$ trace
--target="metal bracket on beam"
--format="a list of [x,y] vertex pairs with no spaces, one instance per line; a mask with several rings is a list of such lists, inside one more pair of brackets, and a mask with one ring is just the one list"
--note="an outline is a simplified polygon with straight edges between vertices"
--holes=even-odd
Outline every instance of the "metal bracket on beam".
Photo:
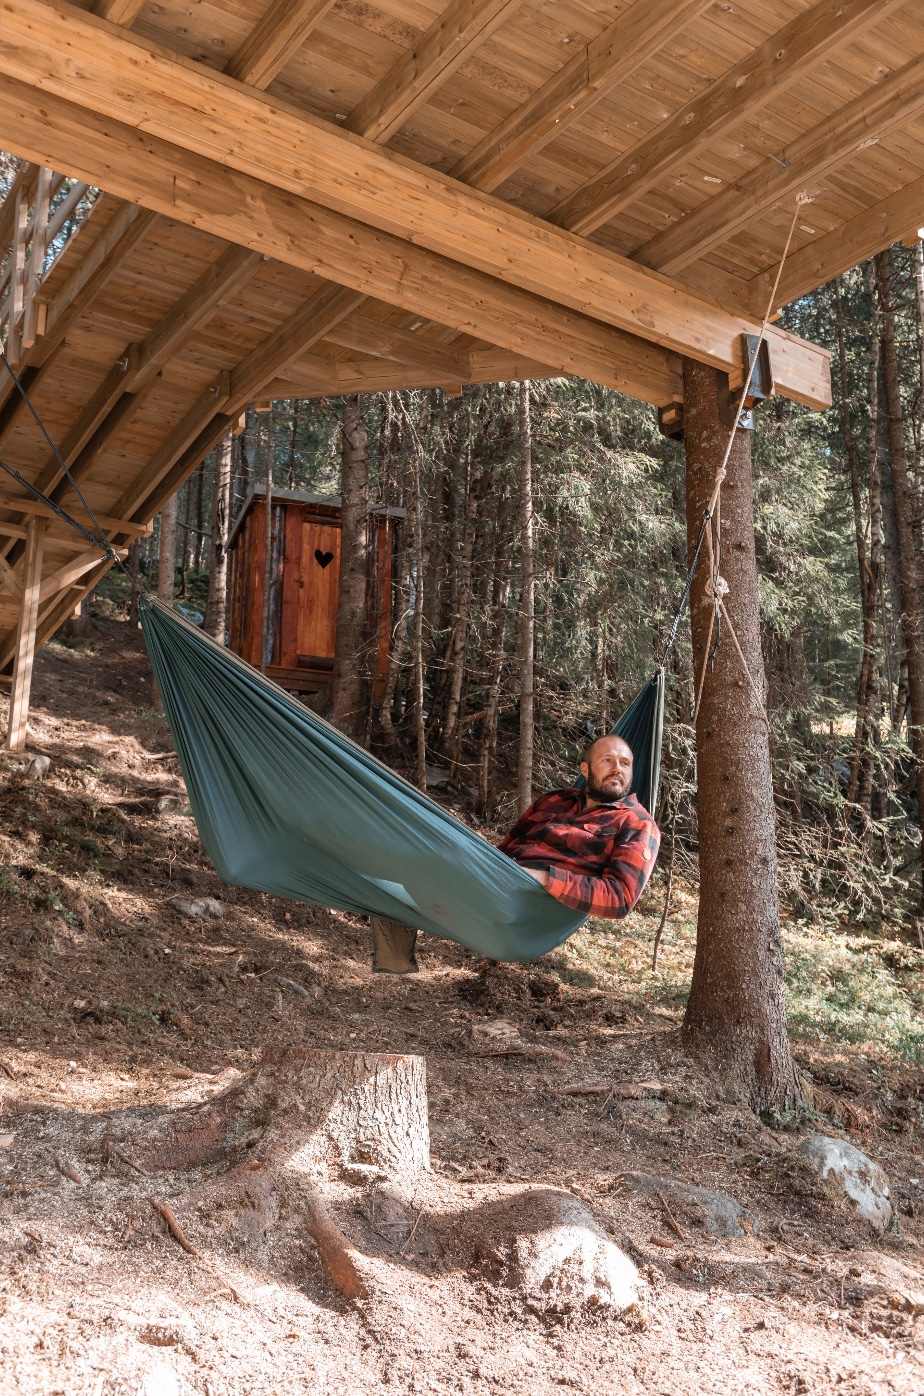
[[[770,358],[770,348],[767,339],[762,340],[758,353],[759,336],[745,333],[741,335],[744,367],[731,376],[717,369],[717,381],[720,419],[730,429],[736,425],[742,429],[753,430],[756,424],[754,410],[775,393],[775,386]],[[740,399],[740,394],[752,364],[748,392],[736,424],[735,416]]]

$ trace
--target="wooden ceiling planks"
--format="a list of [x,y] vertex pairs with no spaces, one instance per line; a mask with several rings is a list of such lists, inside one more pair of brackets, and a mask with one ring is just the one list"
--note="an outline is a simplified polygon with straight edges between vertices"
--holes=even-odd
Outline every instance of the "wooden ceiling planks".
[[[716,327],[761,315],[798,192],[807,187],[816,201],[801,216],[781,293],[796,296],[924,221],[924,21],[918,0],[674,0],[569,0],[553,4],[508,0],[310,0],[100,1],[32,6],[54,29],[49,55],[74,14],[93,10],[162,47],[174,109],[161,127],[156,86],[118,106],[118,93],[86,94],[111,29],[82,51],[87,71],[65,81],[51,64],[41,81],[45,129],[29,113],[42,58],[27,70],[3,65],[27,0],[5,0],[0,40],[0,143],[111,189],[43,284],[51,325],[67,322],[66,332],[28,352],[24,366],[59,438],[70,436],[128,344],[144,345],[220,257],[235,266],[229,240],[263,257],[187,333],[168,334],[129,412],[115,390],[104,395],[107,413],[124,412],[87,467],[87,488],[112,517],[149,516],[251,392],[326,393],[565,371],[584,373],[658,402],[679,394],[677,349],[729,363],[734,335],[717,351]],[[301,119],[351,171],[350,199],[305,177],[317,153],[298,146]],[[0,385],[0,442],[5,455],[34,473],[38,456],[28,423]],[[773,347],[787,373],[816,374],[806,401],[823,395],[823,381],[799,347],[780,337]],[[248,167],[239,158],[257,108],[240,103],[246,93],[267,93],[259,115],[270,141]],[[217,77],[213,103],[181,109],[190,71]],[[51,633],[79,591],[45,599],[38,634]],[[655,309],[648,324],[624,316],[635,286]],[[119,197],[153,208],[132,247],[130,211]],[[116,270],[79,275],[109,239]],[[633,281],[632,264],[670,273]],[[365,159],[372,140],[398,155]],[[16,565],[21,539],[0,548]],[[352,198],[365,179],[376,199]],[[0,591],[0,631],[11,599]],[[213,145],[195,143],[207,125]],[[231,181],[224,202],[214,185]]]

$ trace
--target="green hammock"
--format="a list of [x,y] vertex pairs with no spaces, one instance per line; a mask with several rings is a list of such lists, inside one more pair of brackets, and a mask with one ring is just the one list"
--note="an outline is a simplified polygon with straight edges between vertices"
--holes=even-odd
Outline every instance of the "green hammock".
[[[402,922],[499,960],[530,961],[562,943],[587,919],[563,906],[506,856],[250,666],[152,597],[139,605],[143,632],[202,842],[222,880],[281,897]],[[634,748],[638,797],[650,810],[656,794],[663,713],[663,670],[658,670],[615,729]]]

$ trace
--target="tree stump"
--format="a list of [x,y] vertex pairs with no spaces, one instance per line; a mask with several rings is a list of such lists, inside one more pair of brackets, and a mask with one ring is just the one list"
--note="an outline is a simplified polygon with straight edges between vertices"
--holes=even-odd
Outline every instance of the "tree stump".
[[[220,1246],[241,1251],[267,1244],[281,1216],[297,1219],[295,1230],[310,1233],[328,1277],[346,1298],[362,1298],[367,1292],[360,1257],[326,1211],[324,1192],[331,1183],[384,1180],[406,1188],[429,1164],[429,1138],[424,1059],[416,1056],[289,1049],[267,1052],[256,1070],[208,1101],[176,1110],[123,1111],[94,1126],[104,1159],[122,1159],[140,1178],[172,1174],[184,1189],[168,1206],[161,1195],[148,1197],[178,1243],[207,1265],[201,1248]],[[206,1229],[205,1242],[196,1233]]]

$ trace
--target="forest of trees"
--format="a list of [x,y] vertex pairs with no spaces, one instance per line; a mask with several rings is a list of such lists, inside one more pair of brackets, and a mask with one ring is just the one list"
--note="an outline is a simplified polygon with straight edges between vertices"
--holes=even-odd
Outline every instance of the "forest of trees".
[[[319,401],[277,401],[270,413],[249,411],[245,431],[219,448],[186,483],[162,519],[175,547],[174,595],[218,636],[225,626],[223,541],[251,485],[264,483],[270,453],[274,487],[338,494],[344,481],[355,510],[371,502],[407,510],[398,541],[392,650],[384,697],[373,703],[366,656],[341,603],[342,653],[362,656],[349,693],[336,673],[330,713],[359,740],[424,782],[427,762],[446,769],[481,821],[508,822],[531,791],[563,783],[589,734],[606,731],[657,665],[687,568],[683,447],[660,436],[654,410],[585,381],[558,379],[464,388],[461,397],[418,391]],[[785,326],[831,348],[835,406],[821,415],[776,397],[758,413],[753,449],[762,628],[784,896],[809,917],[821,893],[855,922],[916,918],[921,905],[918,755],[924,755],[924,639],[922,528],[924,512],[924,250],[920,243],[892,249],[786,310]],[[695,871],[696,831],[689,626],[669,659],[668,712],[660,809],[671,857]],[[135,561],[152,580],[162,548],[160,526]],[[705,575],[695,583],[690,604],[702,606]]]

